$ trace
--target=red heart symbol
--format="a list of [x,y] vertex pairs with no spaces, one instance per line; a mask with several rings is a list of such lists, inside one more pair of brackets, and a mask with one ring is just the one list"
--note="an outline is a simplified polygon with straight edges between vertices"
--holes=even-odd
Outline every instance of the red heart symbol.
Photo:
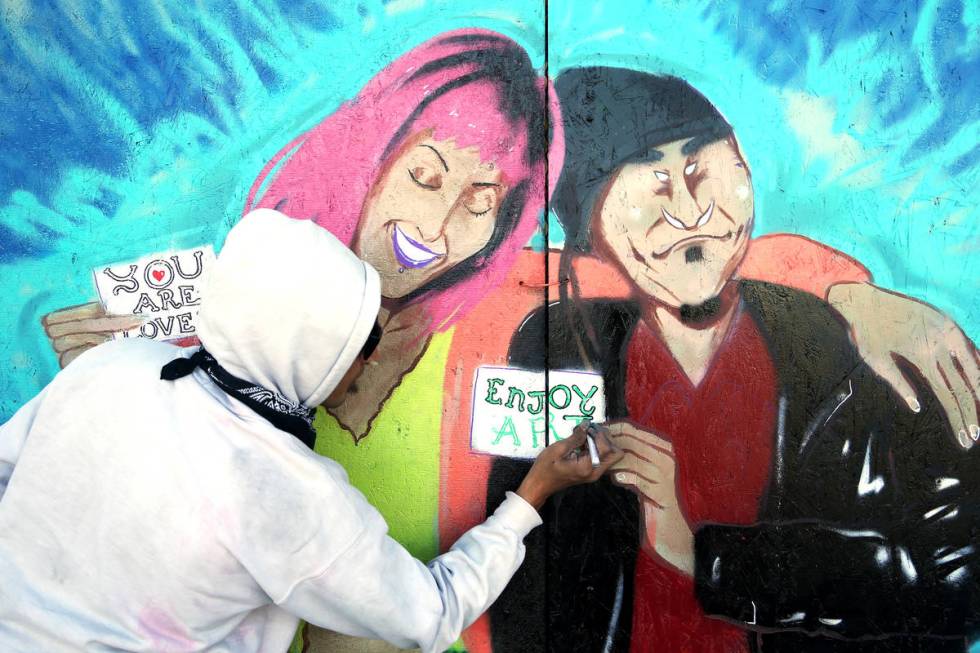
[[156,270],[151,273],[155,280],[159,282],[160,281],[164,278],[165,274],[165,272],[161,270]]

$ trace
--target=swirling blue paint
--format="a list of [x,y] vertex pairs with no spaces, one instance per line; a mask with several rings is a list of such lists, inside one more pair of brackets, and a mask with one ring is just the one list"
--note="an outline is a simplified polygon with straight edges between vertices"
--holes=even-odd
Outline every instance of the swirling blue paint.
[[[0,297],[0,421],[51,379],[58,367],[37,321],[48,311],[94,299],[91,267],[161,249],[219,241],[240,213],[251,180],[276,150],[348,97],[388,61],[412,45],[445,30],[474,25],[500,30],[525,44],[537,66],[543,64],[543,6],[522,1],[422,0],[315,2],[234,0],[202,13],[191,3],[79,0],[57,3],[4,0],[0,45],[0,135]],[[868,265],[880,283],[919,296],[949,311],[975,339],[980,335],[980,223],[977,219],[980,107],[972,78],[980,68],[980,10],[974,2],[758,3],[666,0],[607,3],[555,0],[550,3],[550,71],[596,61],[682,75],[705,93],[731,119],[753,169],[759,232],[788,231],[808,235],[845,251]]]

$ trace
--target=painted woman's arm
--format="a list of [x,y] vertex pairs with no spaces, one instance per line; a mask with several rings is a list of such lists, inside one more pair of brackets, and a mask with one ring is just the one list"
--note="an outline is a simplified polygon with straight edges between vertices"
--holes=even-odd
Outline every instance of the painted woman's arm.
[[980,420],[978,414],[980,395],[980,359],[974,344],[951,319],[927,303],[866,283],[841,283],[830,287],[827,299],[848,326],[851,340],[869,366],[892,386],[914,412],[919,412],[921,398],[908,378],[898,366],[899,361],[904,360],[911,364],[929,385],[941,404],[961,447],[970,448],[980,437]]

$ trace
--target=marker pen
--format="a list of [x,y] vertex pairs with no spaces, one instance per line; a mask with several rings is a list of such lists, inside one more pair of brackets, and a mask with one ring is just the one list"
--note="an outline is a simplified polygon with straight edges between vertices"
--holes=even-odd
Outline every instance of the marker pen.
[[597,432],[594,425],[590,424],[587,429],[586,433],[587,437],[587,442],[592,468],[595,469],[599,467],[601,463],[595,439]]

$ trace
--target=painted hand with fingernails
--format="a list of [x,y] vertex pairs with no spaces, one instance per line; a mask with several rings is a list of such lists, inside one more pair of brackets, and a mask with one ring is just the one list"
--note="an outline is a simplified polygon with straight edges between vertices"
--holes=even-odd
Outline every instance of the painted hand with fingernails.
[[644,532],[642,546],[649,555],[661,558],[685,574],[694,575],[694,538],[692,530],[682,512],[676,490],[676,464],[671,443],[657,435],[627,422],[619,422],[608,425],[613,441],[623,452],[623,457],[610,467],[613,483],[632,490],[641,498]]
[[913,412],[920,412],[920,402],[912,385],[897,362],[904,361],[916,369],[940,401],[960,446],[969,450],[980,438],[980,355],[972,342],[954,321],[929,304],[865,283],[847,283],[831,286],[827,300],[838,314],[847,322],[851,339],[867,364],[896,390]]

